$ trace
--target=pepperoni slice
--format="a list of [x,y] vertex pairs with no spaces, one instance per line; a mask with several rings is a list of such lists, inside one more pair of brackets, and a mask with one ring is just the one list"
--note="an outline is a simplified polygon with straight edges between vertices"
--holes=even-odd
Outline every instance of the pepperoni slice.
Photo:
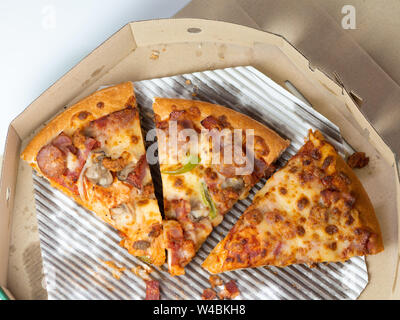
[[145,300],[160,300],[159,282],[155,280],[146,280],[146,296]]
[[49,177],[54,178],[59,176],[63,174],[66,168],[65,156],[63,152],[55,146],[50,144],[45,146],[41,148],[36,157],[38,165],[43,174]]

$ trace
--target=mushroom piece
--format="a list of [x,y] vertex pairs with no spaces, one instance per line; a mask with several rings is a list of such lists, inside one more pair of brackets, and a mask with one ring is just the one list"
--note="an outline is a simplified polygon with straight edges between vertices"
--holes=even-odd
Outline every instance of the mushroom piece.
[[190,216],[192,219],[192,221],[197,221],[203,218],[203,217],[207,217],[209,214],[208,210],[204,209],[199,209],[197,210],[193,210],[190,212]]
[[149,248],[151,244],[149,241],[143,240],[138,240],[133,243],[132,247],[137,250],[145,250]]
[[102,166],[101,162],[97,162],[87,168],[85,175],[89,180],[98,185],[106,188],[110,186],[111,185],[113,181],[113,177],[110,171]]
[[106,154],[103,150],[99,149],[100,150],[93,150],[92,152],[93,156],[93,160],[96,162],[102,162],[103,159],[106,158]]
[[193,197],[190,201],[191,206],[191,210],[189,216],[191,219],[191,220],[195,222],[198,221],[204,217],[207,217],[209,213],[208,214],[208,209],[204,206],[202,202],[197,199],[193,199]]
[[236,191],[240,191],[242,190],[244,186],[244,182],[242,178],[240,177],[232,177],[234,178],[229,178],[224,181],[221,185],[221,188],[224,189],[231,187],[232,188]]
[[131,223],[134,221],[135,217],[134,209],[126,203],[122,203],[116,207],[110,209],[111,219],[115,222],[117,226],[126,226],[126,225]]

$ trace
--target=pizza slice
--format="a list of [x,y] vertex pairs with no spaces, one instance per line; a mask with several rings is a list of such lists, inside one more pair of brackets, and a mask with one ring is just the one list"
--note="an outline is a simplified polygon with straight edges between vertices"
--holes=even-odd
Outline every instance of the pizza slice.
[[290,159],[285,167],[275,173],[255,196],[252,204],[239,219],[229,233],[213,250],[203,263],[202,266],[211,273],[218,273],[243,268],[264,266],[268,265],[282,267],[292,264],[305,263],[311,265],[315,263],[344,261],[354,256],[360,256],[378,253],[384,249],[379,225],[369,198],[357,177],[332,146],[326,141],[321,133],[310,131],[308,140],[295,156]]
[[167,260],[170,274],[175,275],[184,274],[184,267],[189,263],[215,226],[221,223],[224,216],[238,200],[246,197],[251,189],[261,178],[272,174],[274,168],[273,163],[287,147],[289,143],[267,127],[248,117],[225,107],[204,102],[178,99],[155,98],[153,105],[157,131],[159,161],[163,185],[164,211],[166,221],[164,221],[164,241],[168,256]]
[[165,260],[165,251],[162,240],[162,219],[155,196],[143,141],[138,111],[132,82],[127,82],[95,92],[57,116],[44,127],[30,142],[21,155],[38,173],[48,179],[53,186],[59,189],[72,198],[79,204],[92,211],[101,219],[119,231],[122,237],[121,245],[133,255],[138,256],[155,265],[162,265]]

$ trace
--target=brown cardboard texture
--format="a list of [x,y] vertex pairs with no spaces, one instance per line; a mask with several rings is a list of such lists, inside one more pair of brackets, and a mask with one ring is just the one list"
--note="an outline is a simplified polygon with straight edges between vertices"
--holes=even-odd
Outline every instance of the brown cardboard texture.
[[[139,80],[197,71],[243,65],[252,65],[284,87],[288,79],[317,110],[339,126],[344,137],[355,149],[366,152],[370,159],[370,165],[356,172],[366,189],[375,208],[383,233],[385,248],[383,253],[367,258],[370,281],[361,298],[400,298],[400,289],[397,271],[399,256],[398,230],[397,221],[400,207],[398,172],[395,156],[359,111],[356,104],[345,90],[317,69],[311,69],[309,61],[282,37],[242,26],[221,22],[193,19],[178,19],[136,22],[127,25],[105,42],[47,90],[11,123],[5,152],[1,185],[0,248],[0,285],[6,285],[17,298],[45,298],[41,283],[41,263],[35,215],[32,182],[32,172],[28,165],[17,160],[21,149],[50,118],[78,100],[96,90],[99,86],[117,83],[128,80]],[[11,245],[9,248],[7,234],[11,232]],[[9,268],[7,278],[7,259]],[[12,228],[9,222],[12,216]],[[7,202],[6,193],[10,196]]]
[[[400,154],[400,132],[399,128],[400,116],[398,105],[400,98],[400,90],[399,81],[395,82],[399,69],[397,62],[399,37],[394,21],[398,21],[398,15],[400,8],[398,0],[373,1],[353,0],[349,3],[344,0],[327,1],[315,0],[298,1],[288,0],[221,0],[217,1],[207,0],[192,0],[188,5],[174,16],[178,18],[201,18],[212,19],[244,25],[283,36],[303,54],[316,67],[335,78],[334,73],[340,74],[340,82],[345,84],[349,91],[354,91],[362,98],[363,102],[361,109],[363,113],[395,153]],[[356,14],[356,29],[343,29],[342,20],[345,15],[341,12],[343,7],[349,4],[354,7]]]

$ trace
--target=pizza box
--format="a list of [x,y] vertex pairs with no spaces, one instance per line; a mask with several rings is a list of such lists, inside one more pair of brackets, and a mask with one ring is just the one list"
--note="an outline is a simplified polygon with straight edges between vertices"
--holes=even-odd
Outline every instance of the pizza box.
[[19,160],[20,151],[39,129],[57,113],[102,86],[129,80],[135,81],[179,74],[237,66],[252,65],[285,88],[288,83],[295,87],[317,111],[339,126],[344,139],[356,150],[363,151],[370,157],[370,164],[365,168],[356,172],[368,193],[375,208],[383,233],[385,252],[367,258],[370,282],[360,297],[364,299],[400,299],[400,280],[397,276],[399,261],[398,219],[400,211],[400,192],[398,163],[395,155],[361,113],[353,96],[340,84],[312,65],[301,53],[281,36],[230,23],[196,19],[168,19],[128,23],[55,83],[13,120],[9,127],[3,162],[0,191],[0,285],[9,288],[17,299],[25,299],[46,297],[42,283],[41,258],[33,192],[32,171],[28,165]]

